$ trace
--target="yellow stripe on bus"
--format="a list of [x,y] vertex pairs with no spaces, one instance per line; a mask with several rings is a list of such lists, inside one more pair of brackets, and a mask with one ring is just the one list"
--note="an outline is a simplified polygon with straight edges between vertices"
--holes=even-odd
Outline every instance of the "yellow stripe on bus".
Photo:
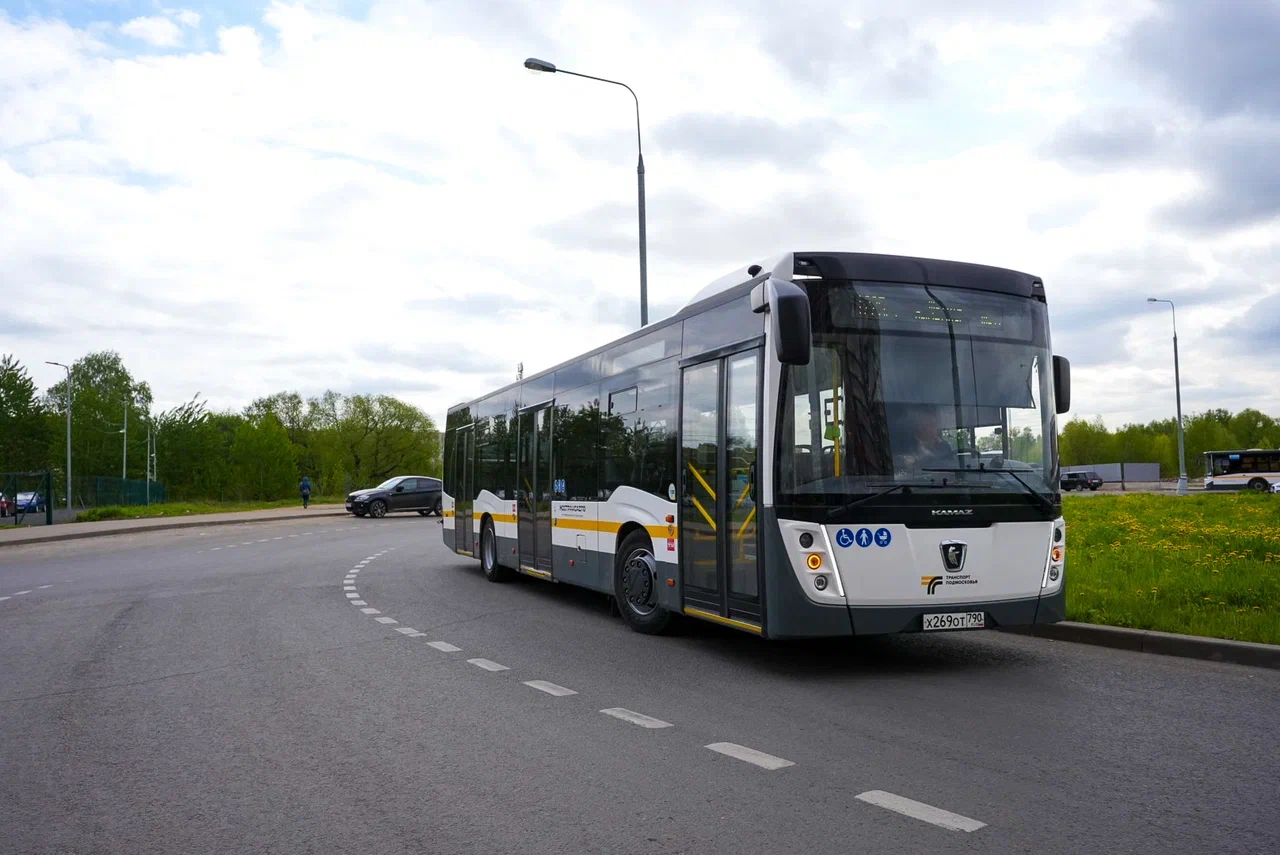
[[[598,521],[570,518],[555,518],[552,525],[557,528],[585,531],[595,531],[608,534],[617,534],[626,523],[610,521]],[[660,525],[649,525],[643,527],[651,537],[675,539],[679,535],[671,532],[671,527]]]
[[762,633],[762,626],[731,618],[725,617],[697,608],[686,606],[683,610],[684,614],[706,620],[756,633]]

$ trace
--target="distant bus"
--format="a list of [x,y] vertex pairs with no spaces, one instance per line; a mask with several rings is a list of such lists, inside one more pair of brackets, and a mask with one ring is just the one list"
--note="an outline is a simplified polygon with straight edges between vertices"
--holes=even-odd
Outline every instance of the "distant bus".
[[1205,452],[1204,485],[1206,490],[1228,490],[1249,489],[1265,492],[1280,484],[1280,449],[1246,449],[1242,450]]
[[[1035,276],[1004,269],[920,258],[836,252],[788,254],[741,269],[708,285],[674,316],[448,411],[444,439],[444,541],[453,552],[479,559],[484,576],[497,583],[517,574],[594,589],[616,598],[623,620],[638,632],[658,633],[678,614],[770,638],[839,636],[1017,626],[1065,619],[1064,528],[1059,491],[1056,416],[1069,408],[1069,364],[1052,354],[1044,284]],[[522,335],[524,352],[535,353],[554,333],[532,326]]]

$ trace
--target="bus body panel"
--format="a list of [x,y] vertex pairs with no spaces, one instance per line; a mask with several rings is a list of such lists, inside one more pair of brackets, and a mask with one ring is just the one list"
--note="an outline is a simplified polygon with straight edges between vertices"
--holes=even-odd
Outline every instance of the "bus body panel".
[[[1054,525],[1051,521],[1035,522],[997,522],[981,528],[910,528],[902,524],[826,526],[850,606],[884,606],[948,604],[1038,598]],[[964,550],[963,565],[953,570],[944,564],[942,549]]]

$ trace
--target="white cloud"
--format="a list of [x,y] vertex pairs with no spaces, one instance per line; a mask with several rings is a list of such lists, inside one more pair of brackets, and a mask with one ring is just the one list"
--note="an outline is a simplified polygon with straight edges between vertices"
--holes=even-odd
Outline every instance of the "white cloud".
[[[397,391],[434,414],[513,376],[518,361],[533,372],[629,330],[636,309],[634,105],[623,89],[561,75],[530,75],[518,63],[539,54],[569,69],[626,79],[639,93],[646,142],[651,305],[676,306],[712,278],[782,249],[823,248],[910,253],[1016,267],[1045,277],[1058,348],[1077,360],[1076,411],[1116,419],[1165,416],[1166,329],[1142,302],[1153,287],[1197,296],[1180,311],[1185,409],[1225,406],[1214,390],[1245,389],[1255,405],[1280,414],[1280,398],[1265,370],[1231,356],[1219,331],[1280,285],[1280,265],[1238,260],[1268,243],[1267,231],[1181,236],[1167,232],[1159,213],[1195,191],[1201,178],[1182,163],[1127,162],[1100,174],[1056,160],[1049,145],[1069,116],[1112,103],[1094,68],[1142,9],[1140,4],[1061,0],[1039,18],[1029,5],[986,0],[971,21],[957,4],[911,0],[910,23],[873,26],[928,59],[929,85],[897,98],[885,70],[828,56],[824,86],[797,82],[783,64],[766,60],[762,35],[784,11],[769,3],[711,3],[694,15],[669,0],[640,3],[376,0],[361,20],[303,5],[271,4],[258,20],[219,28],[211,48],[130,57],[63,23],[0,21],[0,292],[24,294],[5,319],[22,351],[69,359],[93,349],[114,348],[166,405],[200,392],[215,406],[237,406],[282,388]],[[167,17],[131,20],[125,33],[158,46],[176,46],[200,20],[194,12],[166,10]],[[730,157],[717,151],[765,128]],[[59,377],[32,364],[41,383]]]
[[121,25],[120,29],[122,33],[136,39],[142,40],[159,47],[175,47],[181,42],[181,29],[169,18],[159,16],[137,17]]

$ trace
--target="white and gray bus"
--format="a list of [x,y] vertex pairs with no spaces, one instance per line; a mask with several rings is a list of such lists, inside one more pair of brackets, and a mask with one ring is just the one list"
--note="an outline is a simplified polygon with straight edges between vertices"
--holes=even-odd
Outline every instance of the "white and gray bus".
[[1280,485],[1280,449],[1245,449],[1230,451],[1210,451],[1204,453],[1204,485],[1206,490],[1230,490],[1249,489],[1261,492],[1271,491]]
[[459,554],[476,557],[489,580],[504,582],[518,573],[614,595],[625,622],[640,632],[659,632],[678,614],[773,638],[835,636],[1028,625],[1064,619],[1064,528],[1059,490],[1055,416],[1069,408],[1069,363],[1052,355],[1044,285],[1037,276],[980,265],[874,254],[795,252],[742,269],[703,288],[679,313],[584,355],[448,411],[444,441],[444,542]]

